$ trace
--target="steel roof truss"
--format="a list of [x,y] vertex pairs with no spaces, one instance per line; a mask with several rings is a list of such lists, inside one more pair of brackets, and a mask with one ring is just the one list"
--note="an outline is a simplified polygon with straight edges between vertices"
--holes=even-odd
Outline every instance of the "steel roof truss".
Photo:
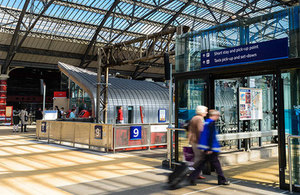
[[114,2],[102,20],[100,24],[96,30],[93,37],[90,42],[83,56],[80,64],[79,67],[82,67],[85,63],[86,57],[89,53],[91,49],[95,43],[97,39],[97,37],[100,31],[101,31],[107,20],[113,11],[117,6],[119,4],[120,0],[115,0]]
[[30,2],[30,0],[26,0],[26,2],[25,2],[22,10],[19,17],[16,27],[14,31],[14,33],[12,37],[9,49],[7,53],[7,57],[6,58],[5,63],[2,68],[1,73],[1,74],[5,74],[9,65],[11,62],[16,52],[16,49],[18,42],[19,35],[23,18],[24,18],[27,8]]

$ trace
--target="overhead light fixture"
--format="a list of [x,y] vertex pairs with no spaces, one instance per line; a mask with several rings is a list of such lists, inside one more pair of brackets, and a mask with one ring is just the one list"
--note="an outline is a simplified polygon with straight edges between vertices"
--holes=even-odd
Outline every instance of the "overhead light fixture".
[[237,16],[236,15],[232,15],[231,18],[232,20],[233,18],[233,20],[237,18]]

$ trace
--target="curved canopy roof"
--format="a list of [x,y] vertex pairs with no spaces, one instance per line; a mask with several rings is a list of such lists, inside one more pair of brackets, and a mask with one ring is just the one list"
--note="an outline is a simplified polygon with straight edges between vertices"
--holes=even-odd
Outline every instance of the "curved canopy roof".
[[[108,104],[117,106],[118,105],[133,105],[146,106],[157,105],[161,104],[164,105],[168,105],[168,88],[165,87],[157,83],[146,81],[141,81],[133,80],[111,77],[109,77],[108,94]],[[96,104],[97,92],[97,73],[70,65],[63,63],[59,62],[58,65],[59,69],[74,82],[88,93],[91,98],[93,106],[93,112]]]
[[[169,27],[173,27],[181,25],[189,26],[191,30],[199,30],[223,23],[252,17],[276,11],[283,9],[287,6],[294,5],[297,0],[17,0],[13,1],[9,0],[0,0],[0,32],[5,38],[0,41],[0,62],[6,65],[2,67],[2,71],[14,61],[23,61],[44,64],[55,61],[62,61],[73,64],[80,64],[83,58],[92,58],[96,53],[96,47],[114,44],[162,31]],[[41,55],[41,59],[31,56],[33,55]],[[47,55],[50,59],[42,58]],[[95,66],[96,62],[90,66]]]

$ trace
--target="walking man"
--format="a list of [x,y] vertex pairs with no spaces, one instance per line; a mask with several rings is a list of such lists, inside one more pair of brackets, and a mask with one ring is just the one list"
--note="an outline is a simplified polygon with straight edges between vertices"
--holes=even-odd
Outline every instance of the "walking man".
[[195,170],[191,173],[189,177],[190,183],[192,185],[196,185],[196,179],[200,172],[203,168],[206,161],[210,161],[211,163],[214,167],[218,176],[218,185],[229,185],[230,183],[231,182],[227,181],[223,173],[218,157],[220,150],[220,146],[216,137],[217,133],[215,127],[215,121],[219,120],[220,115],[219,111],[215,110],[209,110],[209,117],[205,122],[204,128],[200,138],[199,141],[198,147],[201,151],[201,156],[204,156],[199,161],[194,164],[194,166]]

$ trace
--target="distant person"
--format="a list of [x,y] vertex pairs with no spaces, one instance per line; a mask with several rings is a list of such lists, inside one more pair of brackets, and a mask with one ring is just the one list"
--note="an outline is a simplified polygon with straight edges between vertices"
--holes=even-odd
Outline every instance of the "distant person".
[[64,107],[61,107],[60,111],[61,113],[61,118],[65,118],[66,114],[64,110]]
[[189,177],[190,183],[192,185],[196,185],[196,179],[203,168],[205,163],[209,160],[214,167],[218,176],[218,185],[229,185],[230,183],[231,182],[227,181],[223,173],[218,157],[220,150],[220,146],[216,137],[217,133],[215,127],[215,121],[219,120],[220,115],[219,111],[215,110],[209,110],[209,117],[205,122],[204,128],[198,143],[198,147],[201,151],[202,158],[197,162],[194,165],[195,170],[191,173]]
[[75,117],[75,111],[74,107],[71,111],[69,118],[74,119]]
[[20,121],[19,112],[20,111],[17,110],[13,111],[13,132],[18,132],[18,128]]
[[25,107],[24,107],[19,114],[21,121],[21,132],[27,132],[26,127],[28,119],[28,113]]
[[61,112],[59,108],[57,107],[59,106],[55,106],[55,110],[57,110],[57,118],[61,118]]
[[[190,120],[188,130],[188,140],[192,147],[194,154],[194,163],[195,163],[201,160],[202,154],[201,156],[201,152],[198,148],[198,142],[201,136],[204,126],[204,118],[207,114],[208,107],[202,106],[200,105],[196,107],[196,115]],[[204,179],[206,178],[201,175],[203,174],[200,174],[198,178],[200,179]]]
[[122,107],[121,105],[118,110],[117,120],[117,124],[123,124],[124,122],[124,120]]
[[43,114],[41,108],[38,108],[38,110],[36,110],[35,115],[36,120],[42,120],[43,118]]

